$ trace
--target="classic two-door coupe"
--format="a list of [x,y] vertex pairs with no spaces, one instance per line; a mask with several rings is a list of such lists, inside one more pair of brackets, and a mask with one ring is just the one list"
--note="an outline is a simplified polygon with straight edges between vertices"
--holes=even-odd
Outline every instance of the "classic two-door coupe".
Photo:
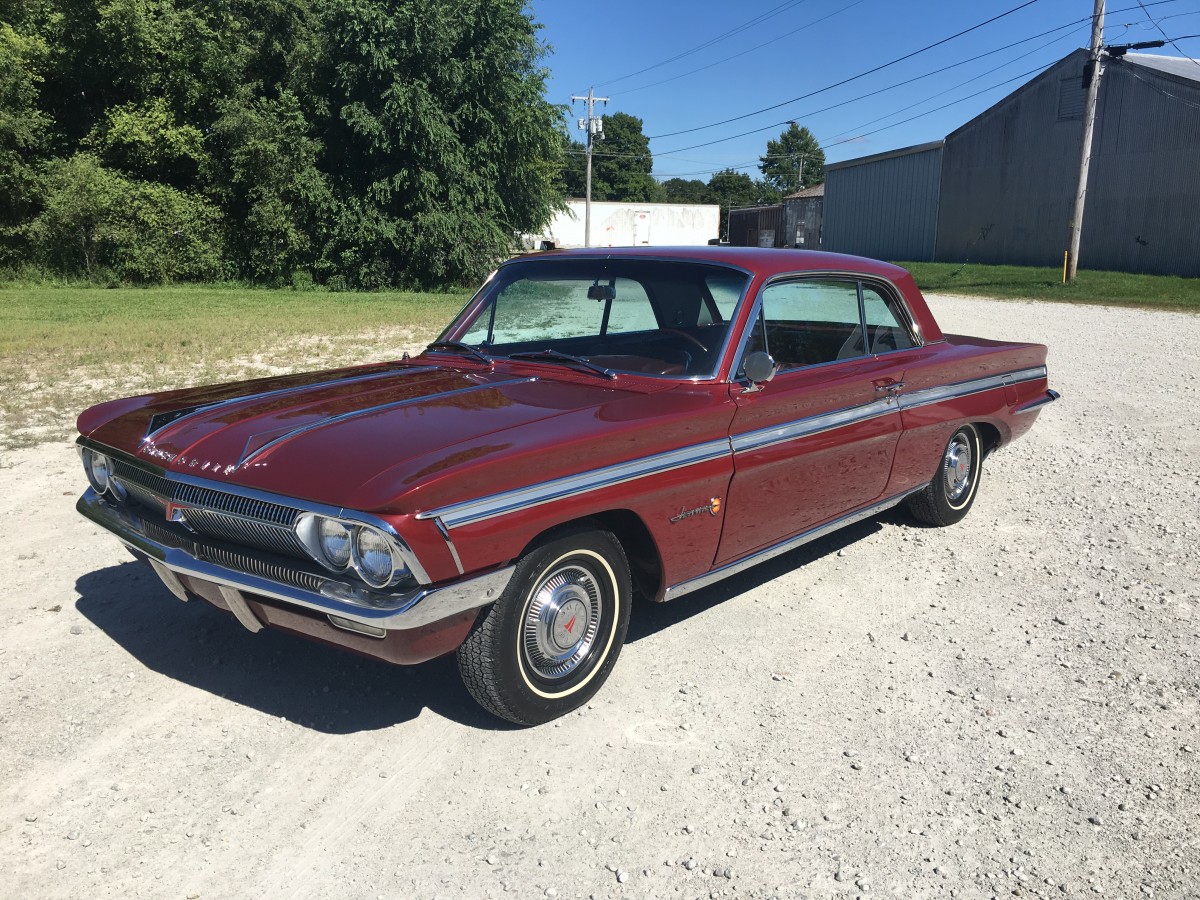
[[502,264],[436,342],[415,358],[333,371],[138,396],[92,407],[78,418],[80,452],[91,486],[77,503],[81,514],[117,535],[182,600],[200,598],[231,613],[251,631],[272,627],[399,664],[418,663],[455,650],[468,691],[493,714],[518,723],[541,723],[586,703],[608,676],[624,640],[634,593],[656,602],[675,598],[904,501],[919,520],[939,526],[957,522],[971,509],[986,455],[1029,429],[1040,409],[1058,396],[1047,387],[1046,347],[943,335],[909,274],[897,267],[859,258],[804,251],[715,248],[555,251]]

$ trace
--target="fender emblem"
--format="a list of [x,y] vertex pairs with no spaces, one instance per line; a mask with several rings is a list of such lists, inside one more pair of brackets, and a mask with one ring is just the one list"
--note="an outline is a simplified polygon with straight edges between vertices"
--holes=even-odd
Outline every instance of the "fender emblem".
[[722,506],[722,502],[720,498],[713,497],[707,505],[691,509],[686,509],[682,510],[676,515],[670,518],[670,523],[677,523],[686,519],[702,514],[706,512],[715,517],[720,513]]

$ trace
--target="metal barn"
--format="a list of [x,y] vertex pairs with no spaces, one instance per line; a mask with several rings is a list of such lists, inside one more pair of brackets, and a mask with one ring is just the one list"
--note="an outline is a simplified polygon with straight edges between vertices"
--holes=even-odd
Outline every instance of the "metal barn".
[[[1200,191],[1200,67],[1189,61],[1139,54],[1105,62],[1100,91],[1079,262],[1085,268],[1200,276],[1200,222],[1195,215]],[[1062,263],[1078,175],[1085,91],[1081,79],[1088,52],[1079,50],[945,138],[936,259],[1029,265],[1057,265]]]
[[[938,143],[827,166],[825,217],[825,248],[888,259],[1061,266],[1066,245],[1081,151],[1084,92],[1082,77],[1088,51],[1078,49]],[[1082,268],[1200,276],[1200,133],[1200,66],[1187,59],[1129,53],[1124,58],[1106,60],[1102,77],[1080,255]]]
[[938,141],[829,165],[826,169],[826,185],[824,249],[891,260],[912,261],[931,261],[934,257],[942,158],[942,142]]

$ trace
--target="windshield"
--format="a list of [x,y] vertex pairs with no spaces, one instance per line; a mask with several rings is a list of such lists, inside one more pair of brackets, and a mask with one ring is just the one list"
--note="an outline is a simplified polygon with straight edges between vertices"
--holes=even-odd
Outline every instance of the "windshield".
[[494,356],[512,356],[559,365],[570,364],[562,355],[611,371],[675,377],[712,377],[728,337],[729,323],[750,279],[746,273],[720,265],[674,261],[599,258],[595,259],[531,259],[502,267],[475,302],[441,335],[444,340],[456,340]]

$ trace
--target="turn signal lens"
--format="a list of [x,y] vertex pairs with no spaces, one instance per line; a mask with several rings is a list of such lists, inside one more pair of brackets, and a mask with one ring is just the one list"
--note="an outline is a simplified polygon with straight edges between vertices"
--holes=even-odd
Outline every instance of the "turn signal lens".
[[372,528],[360,525],[354,532],[354,554],[356,568],[363,580],[373,587],[384,587],[391,581],[395,568],[391,542],[381,533]]
[[347,527],[337,520],[325,518],[321,518],[318,530],[320,549],[328,562],[334,569],[343,569],[349,564],[351,556],[351,532]]

